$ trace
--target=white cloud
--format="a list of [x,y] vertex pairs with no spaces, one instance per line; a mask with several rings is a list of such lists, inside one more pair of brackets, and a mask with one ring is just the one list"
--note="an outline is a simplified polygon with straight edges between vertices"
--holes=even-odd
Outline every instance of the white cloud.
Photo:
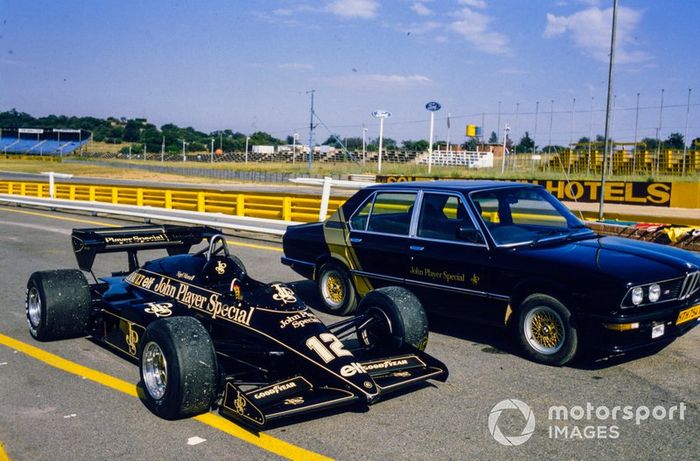
[[[602,62],[608,62],[609,58],[612,16],[612,7],[604,10],[596,8],[591,8],[566,16],[557,16],[547,12],[547,24],[543,34],[545,38],[551,38],[568,35],[574,43],[585,55]],[[643,11],[625,7],[619,7],[618,12],[616,38],[616,62],[621,64],[630,63],[639,63],[648,61],[652,58],[647,52],[633,48],[637,45],[634,36],[643,16]]]
[[460,4],[475,8],[486,8],[487,4],[486,4],[485,0],[459,0]]
[[433,14],[433,12],[424,4],[419,2],[415,2],[411,7],[412,10],[418,14],[422,16],[427,16]]
[[363,74],[351,74],[332,78],[327,80],[332,84],[337,86],[359,88],[375,87],[376,88],[404,88],[427,85],[433,83],[429,77],[422,75],[373,74],[361,75]]
[[326,11],[327,11],[343,18],[349,18],[372,19],[376,17],[379,4],[376,0],[336,0],[326,6]]
[[449,27],[452,31],[460,35],[473,45],[474,45],[477,51],[493,54],[500,54],[504,55],[511,54],[508,45],[508,38],[503,34],[493,31],[493,27],[488,26],[492,21],[491,17],[474,11],[468,8],[463,9],[451,15],[457,19],[451,23]]

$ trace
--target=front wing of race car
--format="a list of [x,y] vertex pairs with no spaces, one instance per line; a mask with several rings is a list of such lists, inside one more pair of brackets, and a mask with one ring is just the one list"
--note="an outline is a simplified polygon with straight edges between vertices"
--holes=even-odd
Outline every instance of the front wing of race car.
[[416,349],[408,348],[408,353],[396,356],[359,362],[361,369],[357,371],[367,373],[379,390],[379,394],[373,400],[368,400],[364,394],[343,388],[326,385],[315,386],[310,379],[301,375],[244,391],[232,382],[226,382],[223,399],[219,411],[224,416],[258,430],[262,430],[271,423],[280,419],[351,404],[373,403],[390,393],[429,379],[434,379],[445,382],[449,373],[443,363]]

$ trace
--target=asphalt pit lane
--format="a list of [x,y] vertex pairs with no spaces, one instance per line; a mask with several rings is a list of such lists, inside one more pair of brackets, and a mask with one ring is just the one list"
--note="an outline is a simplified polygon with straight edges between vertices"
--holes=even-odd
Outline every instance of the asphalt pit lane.
[[493,354],[507,354],[508,352],[502,350],[491,346],[488,346],[481,349],[482,352]]

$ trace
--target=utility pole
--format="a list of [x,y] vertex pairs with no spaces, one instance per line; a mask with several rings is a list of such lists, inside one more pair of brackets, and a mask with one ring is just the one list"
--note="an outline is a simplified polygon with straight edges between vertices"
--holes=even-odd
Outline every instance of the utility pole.
[[162,139],[161,154],[161,163],[164,162],[164,158],[165,144],[165,138],[163,135]]
[[214,161],[214,138],[212,138],[211,141],[211,151],[210,162],[213,163]]
[[500,130],[501,116],[501,102],[499,99],[498,103],[498,107],[497,126],[496,133],[498,136],[498,130]]
[[657,143],[656,166],[656,174],[659,174],[660,161],[661,143],[661,138],[660,140],[662,125],[662,119],[664,103],[664,89],[661,89],[661,100],[659,116],[659,121],[657,135]]
[[549,139],[548,143],[549,151],[551,151],[552,141],[552,136],[553,116],[553,105],[554,101],[552,98],[550,106],[550,112],[549,133]]
[[690,105],[691,93],[692,89],[689,88],[688,91],[687,105],[686,112],[685,129],[683,141],[683,150],[682,171],[682,175],[685,176],[686,166],[687,145],[688,125],[689,119]]
[[537,133],[538,121],[539,105],[539,101],[536,101],[535,120],[534,126],[533,141],[533,154],[536,154],[537,147],[536,144]]
[[309,130],[308,142],[309,146],[308,161],[309,175],[312,171],[313,147],[313,141],[314,119],[314,98],[315,90],[311,90],[306,92],[307,94],[311,93],[310,119]]
[[600,199],[599,213],[598,218],[602,221],[604,214],[605,186],[605,177],[607,164],[609,128],[611,112],[612,95],[613,91],[614,61],[616,30],[618,0],[613,0],[613,6],[611,40],[609,65],[608,84],[607,94],[606,115],[604,139],[604,151],[601,180],[601,185],[599,193]]

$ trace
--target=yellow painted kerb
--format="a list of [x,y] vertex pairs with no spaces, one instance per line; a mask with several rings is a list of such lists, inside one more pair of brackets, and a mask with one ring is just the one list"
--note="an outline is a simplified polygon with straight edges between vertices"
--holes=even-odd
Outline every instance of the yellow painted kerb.
[[0,443],[0,461],[10,461],[4,449],[4,445],[1,441]]
[[[305,449],[263,433],[254,434],[224,418],[212,413],[207,413],[193,418],[200,422],[267,451],[291,460],[303,460],[318,461],[332,459]],[[122,392],[133,397],[137,397],[137,390],[135,385],[101,372],[94,370],[5,335],[0,334],[0,343],[56,368],[87,379]],[[0,461],[5,461],[7,458],[0,443]]]

